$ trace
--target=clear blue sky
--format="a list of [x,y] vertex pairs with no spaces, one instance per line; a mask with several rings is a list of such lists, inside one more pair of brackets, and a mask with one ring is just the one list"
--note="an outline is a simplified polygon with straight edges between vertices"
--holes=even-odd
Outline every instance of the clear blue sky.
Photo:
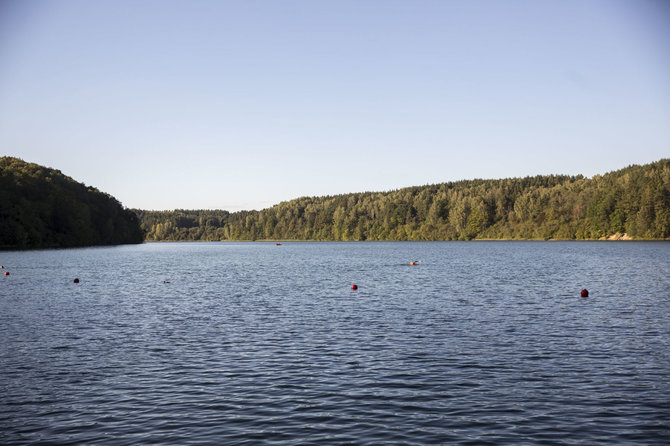
[[152,209],[196,208],[259,209],[300,196],[383,190],[464,179],[513,177],[552,173],[593,175],[670,156],[670,2],[662,0],[472,0],[386,0],[193,0],[0,0],[0,153],[49,166],[117,197],[125,206]]

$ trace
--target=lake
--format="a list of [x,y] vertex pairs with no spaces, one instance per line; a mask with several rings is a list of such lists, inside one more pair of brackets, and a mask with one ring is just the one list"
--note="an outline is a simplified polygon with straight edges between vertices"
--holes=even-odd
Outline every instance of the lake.
[[[521,444],[670,444],[670,242],[449,242],[251,243],[155,243],[116,247],[0,253],[0,262],[11,275],[0,277],[0,444],[439,444],[476,445]],[[590,291],[588,299],[579,297],[582,287]]]

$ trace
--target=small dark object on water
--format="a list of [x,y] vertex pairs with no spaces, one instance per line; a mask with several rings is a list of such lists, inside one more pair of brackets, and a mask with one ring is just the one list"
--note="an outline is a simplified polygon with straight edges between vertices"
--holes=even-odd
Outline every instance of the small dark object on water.
[[357,290],[358,288],[359,287],[355,284],[352,284],[351,287],[352,290]]
[[282,244],[280,243],[275,243],[275,246],[279,246]]
[[168,284],[171,282],[168,280],[164,280],[163,282],[164,284]]
[[4,269],[4,266],[2,265],[0,265],[0,269]]
[[589,295],[589,293],[587,289],[582,289],[581,292],[581,297],[588,297]]
[[74,278],[73,282],[76,284],[80,282],[81,281],[77,278]]
[[10,275],[9,271],[6,271],[4,274],[5,276],[9,276]]

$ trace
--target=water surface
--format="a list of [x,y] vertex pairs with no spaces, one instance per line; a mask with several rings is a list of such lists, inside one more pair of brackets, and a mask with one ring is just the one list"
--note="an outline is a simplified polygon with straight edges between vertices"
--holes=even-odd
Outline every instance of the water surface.
[[[0,278],[0,444],[668,444],[670,436],[670,243],[626,242],[496,242],[286,243],[276,247],[273,243],[161,243],[105,248],[0,253],[0,262],[12,275]],[[582,287],[589,288],[590,298],[578,297]]]

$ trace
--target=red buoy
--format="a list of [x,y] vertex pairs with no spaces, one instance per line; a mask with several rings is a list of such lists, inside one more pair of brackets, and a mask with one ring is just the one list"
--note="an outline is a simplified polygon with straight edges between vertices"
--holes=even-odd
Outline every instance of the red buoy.
[[9,271],[6,271],[4,274],[5,276],[9,276],[10,275]]
[[581,292],[581,297],[588,297],[589,295],[589,293],[587,289],[582,289]]
[[76,278],[72,281],[75,283],[79,283],[79,279],[77,278]]
[[357,290],[358,288],[359,287],[355,284],[352,284],[351,287],[352,290]]

